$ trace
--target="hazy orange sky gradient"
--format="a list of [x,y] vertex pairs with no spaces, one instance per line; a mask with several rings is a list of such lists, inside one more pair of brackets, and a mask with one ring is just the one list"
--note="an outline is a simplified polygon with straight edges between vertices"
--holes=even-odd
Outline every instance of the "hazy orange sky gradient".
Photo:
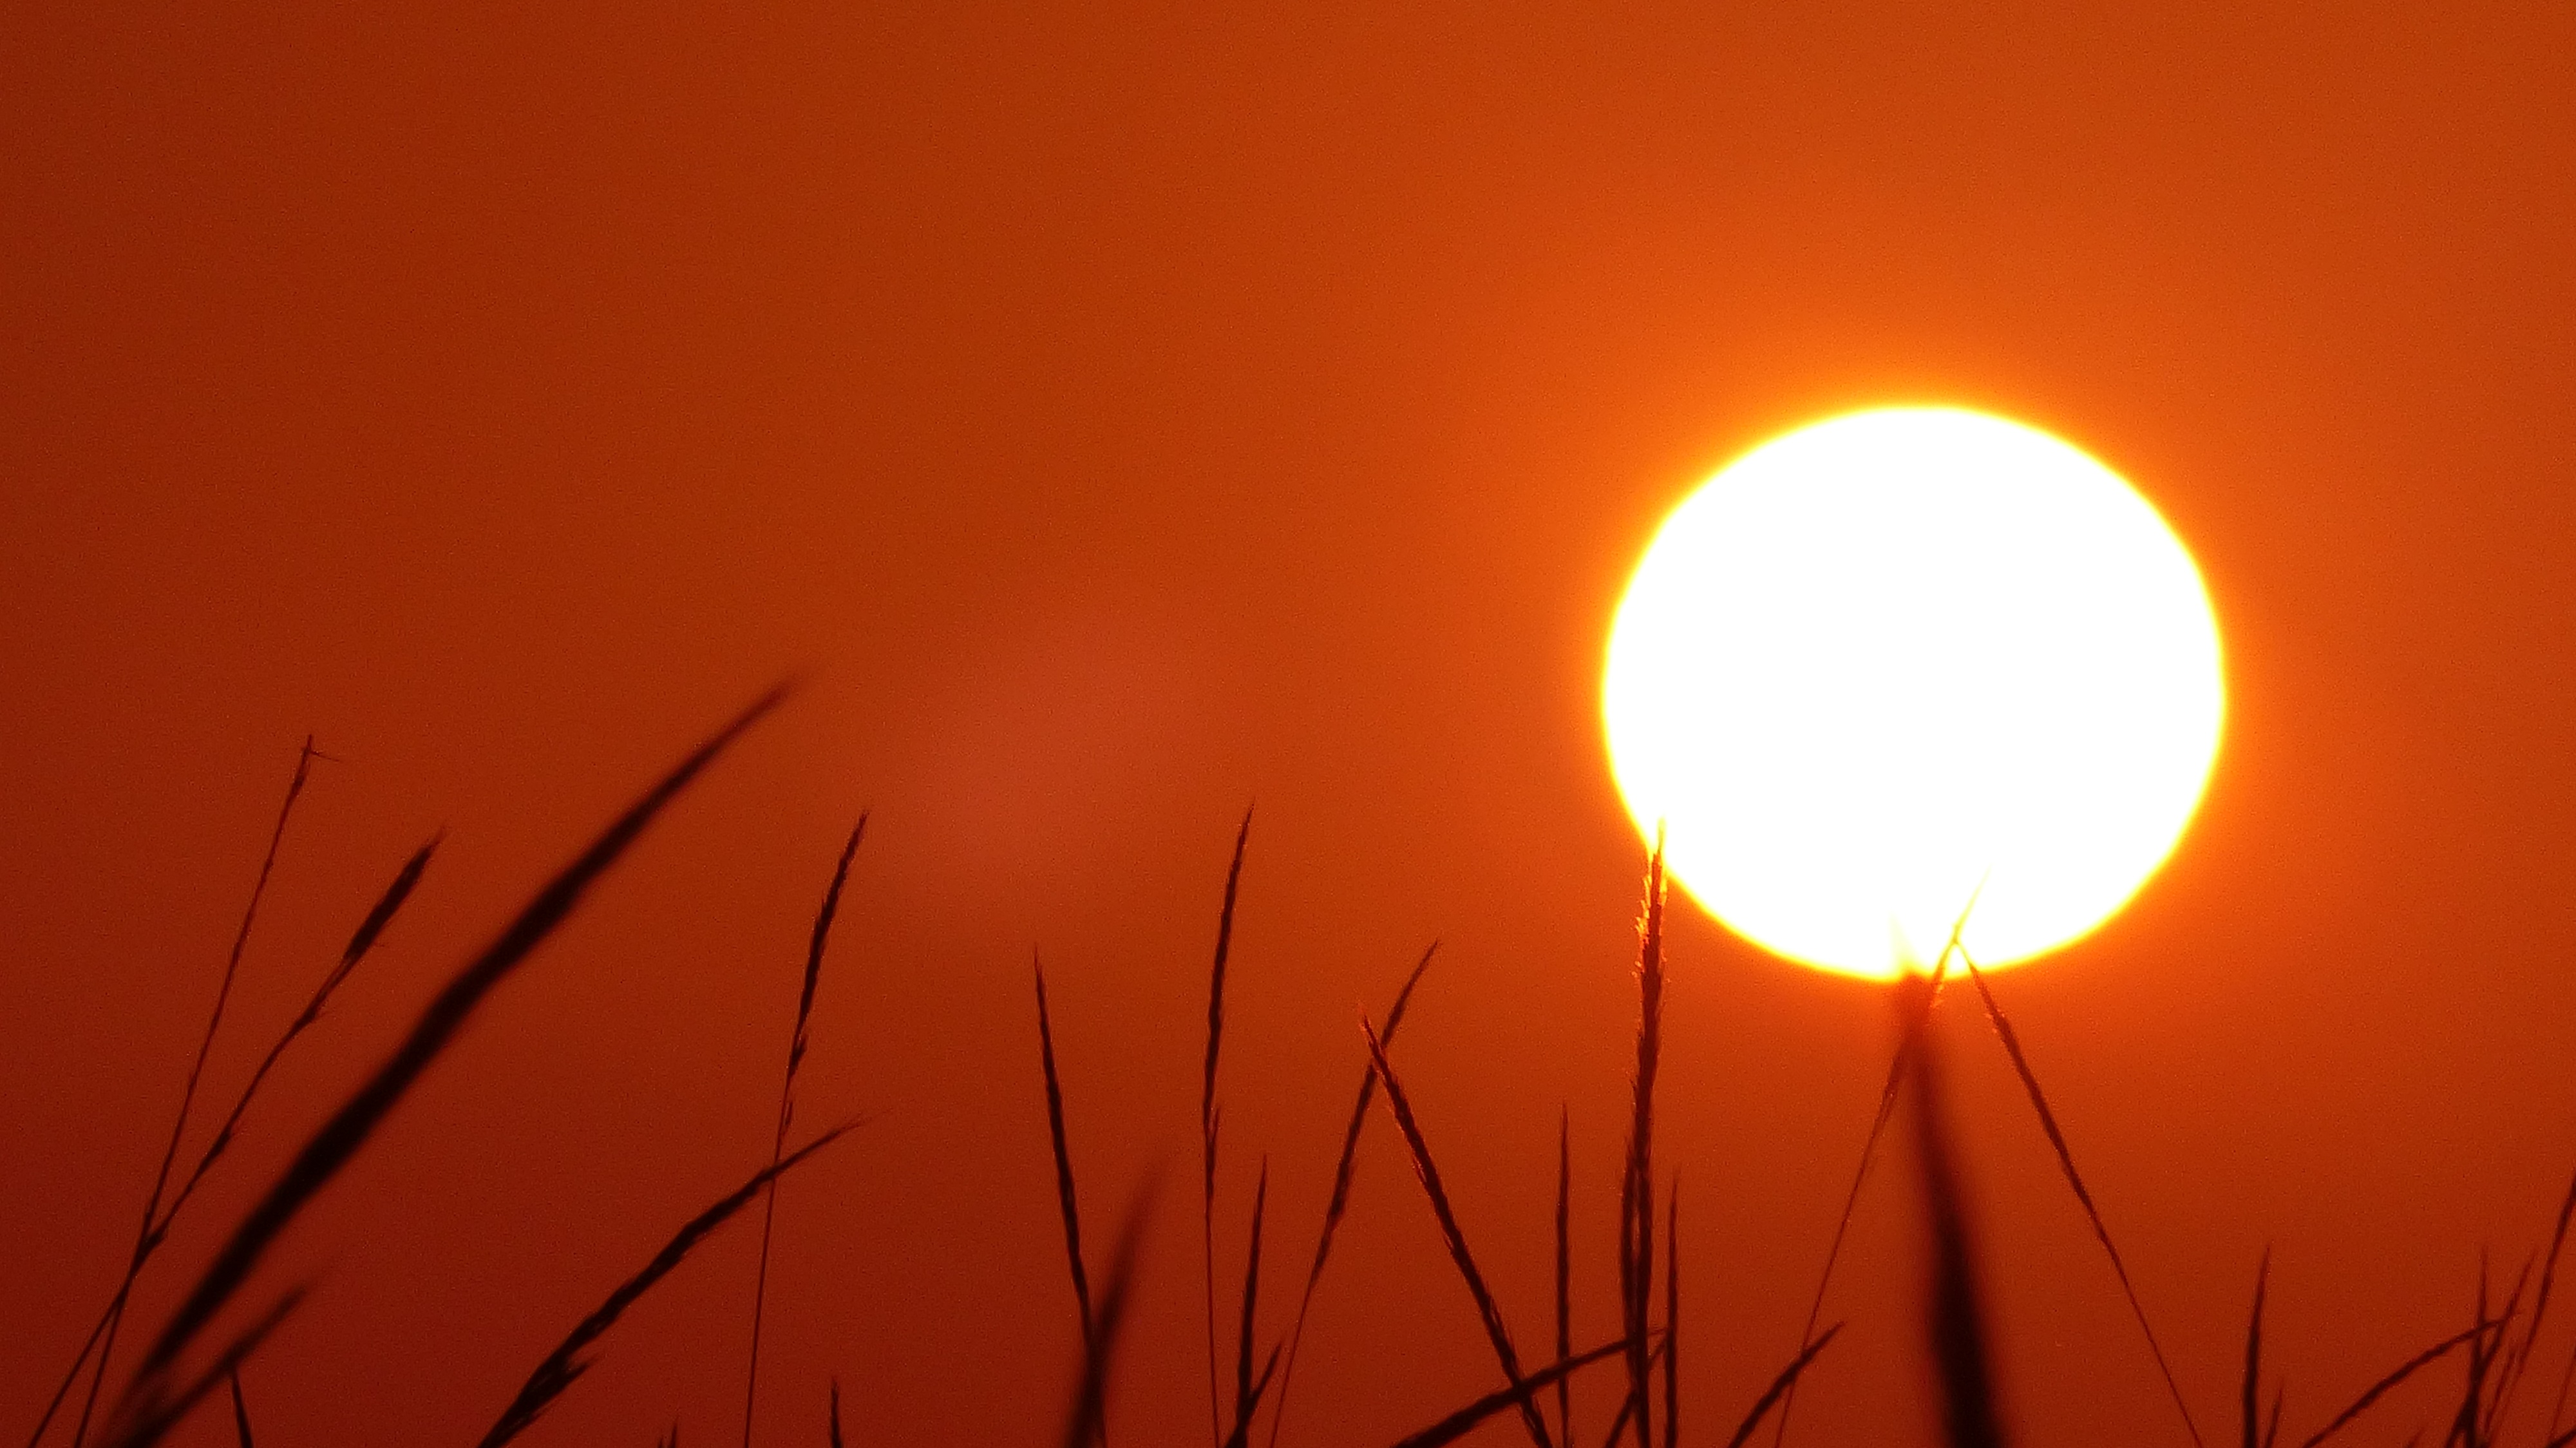
[[[153,1324],[238,1210],[463,956],[651,776],[777,676],[809,686],[683,802],[425,1083],[260,1278],[322,1285],[244,1375],[264,1444],[470,1442],[556,1340],[690,1215],[765,1162],[807,929],[850,819],[873,808],[818,1006],[798,1119],[869,1121],[781,1190],[762,1371],[762,1441],[816,1443],[834,1373],[859,1442],[1050,1442],[1079,1342],[1056,1223],[1027,961],[1044,951],[1082,1199],[1098,1242],[1154,1163],[1172,1168],[1111,1426],[1122,1445],[1195,1443],[1206,1422],[1193,1186],[1207,957],[1235,821],[1257,801],[1229,994],[1221,1273],[1234,1280],[1259,1156],[1271,1159],[1269,1332],[1285,1325],[1364,1054],[1353,1024],[1440,938],[1396,1055],[1516,1333],[1545,1341],[1556,1121],[1572,1115],[1583,1338],[1606,1338],[1641,860],[1602,755],[1597,671],[1618,589],[1667,508],[1758,440],[1844,407],[1938,401],[2010,414],[2086,447],[2150,495],[2199,558],[2227,635],[2231,723],[2199,823],[2129,912],[2060,959],[1997,980],[2205,1428],[2226,1432],[2258,1254],[2272,1244],[2270,1353],[2300,1432],[2468,1315],[2482,1245],[2506,1275],[2543,1239],[2576,1156],[2569,868],[2576,863],[2576,510],[2567,419],[2576,375],[2576,13],[2563,6],[1969,5],[685,7],[18,6],[0,29],[0,1319],[0,1431],[27,1428],[115,1279],[298,742],[327,750],[290,830],[206,1089],[226,1102],[407,853],[442,825],[450,839],[386,945],[279,1073],[137,1306]],[[1676,909],[1659,1160],[1681,1173],[1688,1432],[1721,1433],[1789,1355],[1887,1062],[1882,993],[1769,959]],[[1954,1111],[1985,1234],[2004,1394],[2027,1444],[2185,1442],[2109,1273],[1983,1023],[1949,1004]],[[1382,1118],[1303,1354],[1287,1443],[1385,1443],[1497,1385],[1491,1354]],[[756,1231],[737,1224],[642,1305],[531,1443],[703,1442],[737,1431]],[[1928,1441],[1911,1200],[1896,1170],[1866,1200],[1828,1317],[1851,1322],[1798,1400],[1805,1448]],[[212,1412],[177,1441],[229,1442]]]

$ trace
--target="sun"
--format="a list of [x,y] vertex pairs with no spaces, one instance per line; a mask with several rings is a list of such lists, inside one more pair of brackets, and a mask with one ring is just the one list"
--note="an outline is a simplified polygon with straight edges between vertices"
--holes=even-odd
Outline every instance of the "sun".
[[2169,855],[2195,811],[2216,756],[2226,706],[2219,639],[2207,592],[2191,556],[2155,509],[2117,474],[2076,447],[2030,427],[1979,412],[1929,407],[1871,410],[1823,421],[1770,441],[1718,472],[1667,517],[1632,577],[1611,631],[1601,699],[1612,771],[1641,834],[1665,827],[1668,872],[1728,927],[1774,953],[1827,970],[1880,979],[1932,961],[1973,896],[1962,942],[1982,967],[2027,960],[2083,936],[2120,910]]

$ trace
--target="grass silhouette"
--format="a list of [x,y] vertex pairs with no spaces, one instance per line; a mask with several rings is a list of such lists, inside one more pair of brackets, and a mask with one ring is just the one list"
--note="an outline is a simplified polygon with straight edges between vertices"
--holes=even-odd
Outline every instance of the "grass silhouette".
[[[1268,1408],[1268,1443],[1280,1443],[1302,1343],[1350,1198],[1367,1121],[1381,1099],[1493,1354],[1501,1385],[1397,1442],[1397,1448],[1439,1448],[1508,1415],[1537,1448],[1575,1448],[1571,1379],[1597,1364],[1620,1361],[1626,1381],[1603,1443],[1648,1448],[1679,1448],[1683,1432],[1679,1185],[1656,1175],[1654,1099],[1662,1047],[1666,883],[1660,837],[1647,858],[1636,968],[1639,1002],[1617,1225],[1619,1336],[1582,1352],[1573,1350],[1571,1114],[1560,1111],[1553,1223],[1553,1359],[1526,1367],[1391,1052],[1410,1003],[1437,951],[1436,942],[1413,964],[1379,1026],[1360,1017],[1360,1076],[1314,1248],[1287,1330],[1265,1344],[1259,1313],[1270,1170],[1264,1155],[1254,1185],[1234,1336],[1231,1412],[1218,1388],[1214,1223],[1219,1198],[1225,993],[1252,818],[1247,810],[1232,844],[1212,957],[1200,1098],[1202,1250],[1212,1436],[1218,1448],[1249,1448]],[[501,982],[525,963],[670,802],[787,695],[784,686],[759,698],[656,781],[535,894],[488,946],[458,969],[387,1058],[327,1116],[232,1229],[112,1401],[99,1441],[107,1448],[150,1448],[219,1389],[227,1390],[236,1441],[251,1448],[254,1430],[240,1370],[305,1295],[301,1285],[279,1294],[218,1340],[211,1337],[277,1239],[361,1150]],[[2010,1418],[1994,1387],[1971,1200],[1942,1115],[1942,1067],[1930,1027],[1953,959],[1958,960],[2114,1276],[2193,1443],[2201,1433],[2060,1122],[1999,999],[1955,932],[1930,975],[1899,982],[1894,1056],[1794,1355],[1736,1422],[1727,1448],[1743,1448],[1767,1423],[1783,1444],[1798,1383],[1843,1326],[1818,1327],[1836,1262],[1879,1144],[1899,1112],[1908,1110],[1926,1246],[1922,1348],[1933,1369],[1949,1448],[2003,1448]],[[306,740],[235,940],[122,1278],[29,1438],[41,1446],[84,1372],[91,1381],[69,1440],[83,1444],[137,1280],[236,1136],[272,1067],[314,1025],[420,884],[440,842],[428,841],[398,871],[298,1014],[265,1054],[186,1175],[176,1170],[204,1071],[296,802],[319,755]],[[744,1437],[751,1440],[776,1181],[850,1130],[838,1125],[790,1151],[797,1082],[832,925],[868,822],[864,814],[847,837],[811,932],[768,1165],[683,1225],[537,1366],[481,1441],[491,1448],[519,1439],[581,1379],[597,1346],[623,1314],[756,1199],[764,1204],[760,1273],[753,1296]],[[2392,1393],[2438,1363],[2463,1362],[2461,1394],[2444,1427],[2443,1448],[2505,1448],[2515,1394],[2534,1367],[2576,1207],[2572,1181],[2548,1241],[2497,1296],[2483,1267],[2469,1323],[2392,1368],[2298,1444],[2318,1448],[2340,1439]],[[1032,956],[1041,1084],[1079,1333],[1061,1440],[1067,1448],[1106,1448],[1109,1398],[1157,1196],[1150,1179],[1132,1194],[1096,1294],[1086,1257],[1044,966]],[[2243,1448],[2278,1448],[2286,1391],[2264,1379],[2270,1252],[2258,1263],[2236,1403]],[[2576,1365],[2571,1359],[2535,1448],[2571,1448],[2576,1432],[2560,1428]],[[824,1437],[835,1448],[844,1440],[840,1383],[829,1381]]]

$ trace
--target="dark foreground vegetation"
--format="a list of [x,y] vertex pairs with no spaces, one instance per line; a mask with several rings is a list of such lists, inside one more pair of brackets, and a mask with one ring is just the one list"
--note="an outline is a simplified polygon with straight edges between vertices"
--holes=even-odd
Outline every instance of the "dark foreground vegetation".
[[[1708,1429],[1680,1393],[1681,1210],[1677,1185],[1656,1173],[1653,1109],[1661,1040],[1665,887],[1660,847],[1649,857],[1639,935],[1636,1055],[1617,1224],[1620,1336],[1579,1350],[1571,1337],[1570,1154],[1560,1131],[1552,1348],[1525,1358],[1451,1206],[1432,1145],[1391,1055],[1408,1005],[1437,953],[1427,949],[1379,1018],[1362,1019],[1353,1107],[1290,1329],[1266,1347],[1256,1336],[1268,1172],[1260,1173],[1235,1313],[1221,1314],[1214,1244],[1222,1113],[1218,1090],[1229,944],[1252,818],[1245,816],[1227,872],[1210,975],[1200,1122],[1210,1442],[1220,1448],[1276,1447],[1287,1423],[1303,1331],[1348,1204],[1360,1140],[1382,1102],[1494,1355],[1501,1387],[1401,1440],[1396,1448],[1437,1448],[1497,1420],[1516,1422],[1536,1448],[1575,1448],[1570,1379],[1592,1368],[1624,1376],[1618,1411],[1598,1432],[1605,1448],[1676,1448],[1688,1407],[1694,1442],[1788,1441],[1799,1375],[1833,1344],[1839,1327],[1818,1321],[1847,1227],[1880,1144],[1901,1110],[1907,1115],[1924,1219],[1923,1347],[1938,1379],[1946,1440],[1954,1448],[1997,1448],[2008,1439],[1991,1383],[1972,1221],[1950,1158],[1930,1014],[1956,963],[2010,1059],[2072,1192],[2104,1250],[2191,1441],[2207,1446],[2015,1031],[1955,931],[1929,975],[1899,983],[1897,1046],[1800,1338],[1752,1403],[1723,1405]],[[610,824],[433,997],[392,1054],[330,1114],[261,1194],[110,1396],[105,1391],[135,1285],[210,1171],[217,1167],[270,1071],[363,961],[428,869],[439,842],[422,845],[365,915],[341,956],[260,1063],[185,1173],[178,1170],[204,1072],[283,833],[316,755],[309,739],[298,759],[122,1273],[27,1442],[145,1448],[222,1392],[243,1448],[255,1437],[238,1370],[302,1300],[301,1287],[249,1306],[228,1334],[214,1331],[277,1238],[356,1155],[497,986],[523,965],[669,802],[787,694],[769,692],[700,745]],[[795,1084],[838,903],[866,833],[862,815],[843,846],[813,925],[768,1165],[687,1223],[538,1364],[480,1442],[494,1448],[520,1437],[584,1374],[592,1350],[623,1314],[714,1232],[758,1202],[762,1209],[761,1265],[750,1310],[744,1443],[750,1445],[775,1182],[849,1131],[845,1122],[793,1142]],[[2465,1364],[2458,1406],[2433,1442],[2444,1448],[2502,1448],[2507,1414],[2532,1367],[2576,1201],[2572,1183],[2549,1243],[2498,1297],[2481,1281],[2473,1321],[2395,1368],[2296,1445],[2315,1448],[2346,1435],[2388,1392],[2446,1358]],[[1125,1207],[1095,1288],[1067,1143],[1043,962],[1032,960],[1037,1050],[1081,1353],[1068,1372],[1062,1448],[1108,1448],[1106,1404],[1141,1240],[1161,1197],[1150,1182]],[[2267,1261],[2256,1270],[2235,1436],[2247,1448],[2281,1444],[2283,1396],[2276,1382],[2266,1400],[2262,1352]],[[2570,1448],[2576,1429],[2560,1427],[2576,1366],[2562,1369],[2538,1448]],[[833,1448],[843,1443],[837,1382],[820,1429]]]

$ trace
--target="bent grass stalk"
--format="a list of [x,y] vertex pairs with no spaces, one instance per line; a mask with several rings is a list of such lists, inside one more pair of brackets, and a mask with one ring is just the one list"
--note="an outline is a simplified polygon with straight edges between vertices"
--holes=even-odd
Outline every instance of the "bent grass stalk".
[[1552,1384],[1562,1389],[1570,1376],[1581,1368],[1625,1352],[1627,1343],[1621,1338],[1578,1355],[1567,1355],[1526,1377],[1518,1387],[1506,1387],[1475,1401],[1431,1426],[1398,1441],[1394,1448],[1440,1448],[1468,1434],[1504,1409],[1529,1404],[1532,1395]]
[[[1275,1447],[1285,1420],[1298,1353],[1310,1308],[1331,1252],[1335,1236],[1347,1208],[1355,1174],[1356,1150],[1378,1085],[1374,1067],[1364,1062],[1354,1107],[1347,1124],[1316,1249],[1291,1330],[1269,1442]],[[1391,1048],[1404,1017],[1410,997],[1440,947],[1436,939],[1426,949],[1405,981],[1388,1013],[1383,1040]]]
[[1408,1146],[1416,1171],[1454,1262],[1469,1291],[1508,1383],[1514,1391],[1521,1418],[1538,1448],[1553,1448],[1551,1437],[1530,1393],[1502,1314],[1473,1257],[1409,1101],[1373,1027],[1363,1018],[1360,1025],[1374,1067],[1382,1084],[1391,1111]]
[[2401,1385],[2419,1371],[2433,1364],[2454,1350],[2497,1326],[2494,1321],[2480,1322],[2429,1347],[2376,1382],[2326,1425],[2302,1443],[2301,1448],[2319,1448],[2361,1415],[2386,1394]]
[[1805,1371],[1841,1331],[1842,1324],[1838,1323],[1808,1341],[1800,1352],[1774,1379],[1752,1406],[1729,1439],[1727,1448],[1741,1448],[1754,1434],[1775,1403],[1782,1403]]
[[623,1313],[682,1262],[705,1239],[784,1174],[845,1135],[857,1123],[844,1123],[827,1131],[785,1158],[762,1169],[743,1185],[684,1224],[643,1269],[611,1292],[599,1307],[581,1321],[536,1369],[482,1440],[479,1448],[498,1448],[516,1438],[582,1376],[591,1364],[579,1355],[608,1331]]

